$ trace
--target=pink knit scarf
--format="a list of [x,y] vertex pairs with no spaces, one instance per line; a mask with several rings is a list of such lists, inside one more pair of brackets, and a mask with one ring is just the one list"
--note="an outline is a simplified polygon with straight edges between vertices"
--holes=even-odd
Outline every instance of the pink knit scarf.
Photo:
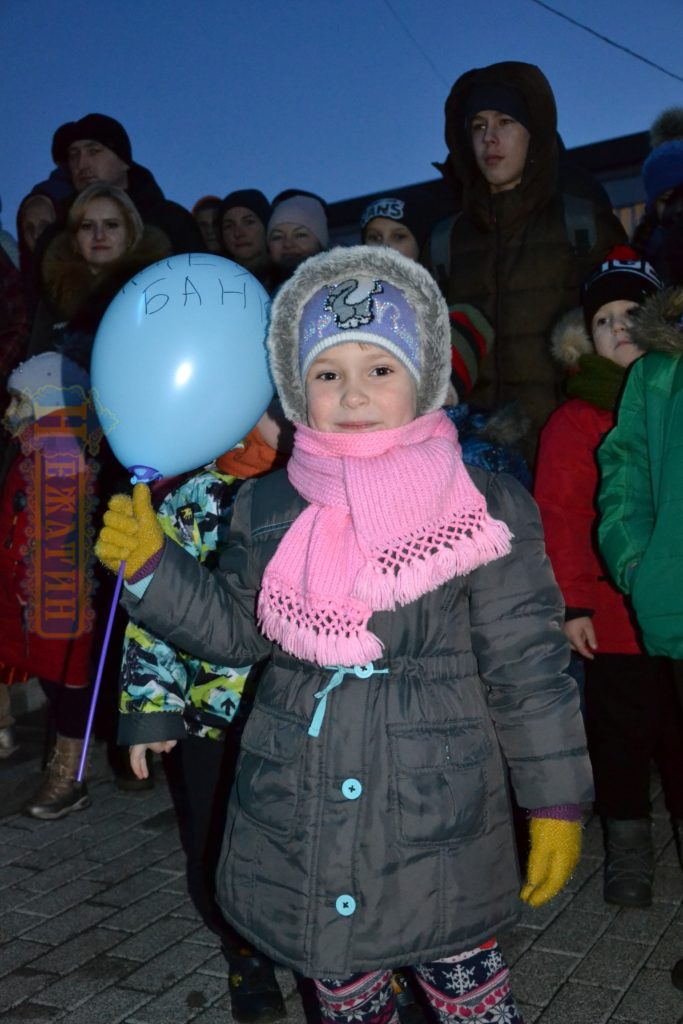
[[362,665],[381,656],[382,643],[367,627],[371,613],[410,603],[456,575],[462,575],[509,552],[511,535],[505,523],[489,517],[483,495],[475,488],[462,461],[456,430],[442,410],[423,416],[402,427],[374,432],[350,434],[319,432],[297,424],[294,450],[288,464],[289,481],[310,504],[290,526],[265,570],[258,605],[259,623],[264,634],[294,656],[323,665]]

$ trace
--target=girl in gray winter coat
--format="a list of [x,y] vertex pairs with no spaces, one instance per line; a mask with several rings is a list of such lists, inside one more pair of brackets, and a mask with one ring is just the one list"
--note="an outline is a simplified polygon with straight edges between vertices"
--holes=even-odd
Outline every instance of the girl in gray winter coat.
[[390,968],[408,963],[442,1020],[516,1023],[521,1021],[495,934],[516,922],[521,905],[507,785],[508,771],[519,803],[531,811],[531,854],[522,899],[537,907],[561,890],[576,865],[580,849],[580,804],[593,796],[576,686],[565,673],[569,652],[562,633],[562,601],[547,560],[535,504],[516,480],[464,467],[454,426],[440,409],[450,380],[449,326],[446,305],[427,271],[388,248],[356,247],[328,252],[305,262],[275,299],[268,342],[272,369],[285,412],[297,427],[294,449],[287,470],[244,485],[236,502],[230,541],[213,573],[163,538],[144,486],[112,499],[96,551],[114,571],[124,559],[128,613],[180,648],[218,663],[263,663],[256,701],[245,728],[218,876],[220,907],[238,931],[275,960],[315,979],[324,1021],[387,1024],[396,1018]]

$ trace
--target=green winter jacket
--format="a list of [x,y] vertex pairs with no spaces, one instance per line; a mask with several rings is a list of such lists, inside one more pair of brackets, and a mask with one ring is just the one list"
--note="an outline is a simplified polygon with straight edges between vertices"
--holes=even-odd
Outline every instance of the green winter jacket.
[[683,519],[683,333],[678,319],[683,313],[683,289],[677,288],[653,295],[642,309],[633,336],[647,354],[631,367],[615,424],[597,452],[602,475],[598,498],[601,517],[598,530],[600,549],[615,583],[630,597],[648,652],[683,659],[683,545],[680,538]]

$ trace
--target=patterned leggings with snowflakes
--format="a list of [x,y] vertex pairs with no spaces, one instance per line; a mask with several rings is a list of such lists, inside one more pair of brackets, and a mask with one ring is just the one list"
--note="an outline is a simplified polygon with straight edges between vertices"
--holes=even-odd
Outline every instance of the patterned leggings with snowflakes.
[[[459,1022],[470,1024],[524,1024],[510,991],[509,970],[496,940],[492,939],[475,949],[440,960],[415,966],[414,973],[430,1004],[436,1011],[441,1024],[455,1024]],[[396,1024],[398,1020],[392,983],[392,972],[387,970],[356,974],[345,980],[319,979],[315,980],[323,1023],[328,1024]]]

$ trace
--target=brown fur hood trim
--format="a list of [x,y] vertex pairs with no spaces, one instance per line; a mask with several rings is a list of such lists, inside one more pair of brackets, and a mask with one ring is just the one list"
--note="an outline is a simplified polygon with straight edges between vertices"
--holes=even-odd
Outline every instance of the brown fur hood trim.
[[683,355],[683,324],[680,319],[683,315],[683,287],[673,287],[652,294],[641,307],[634,322],[633,341],[646,352],[661,352],[673,355]]
[[105,290],[113,296],[126,281],[143,268],[170,255],[171,247],[168,237],[158,228],[146,225],[142,238],[134,250],[128,252],[120,259],[109,265],[98,275],[93,275],[81,257],[73,252],[67,232],[60,233],[48,245],[42,262],[41,275],[47,297],[57,314],[67,320],[72,319],[89,299],[97,293]]
[[585,355],[595,353],[594,346],[586,330],[583,310],[579,306],[564,314],[551,332],[550,346],[551,354],[558,364],[568,369],[578,368],[580,358]]

